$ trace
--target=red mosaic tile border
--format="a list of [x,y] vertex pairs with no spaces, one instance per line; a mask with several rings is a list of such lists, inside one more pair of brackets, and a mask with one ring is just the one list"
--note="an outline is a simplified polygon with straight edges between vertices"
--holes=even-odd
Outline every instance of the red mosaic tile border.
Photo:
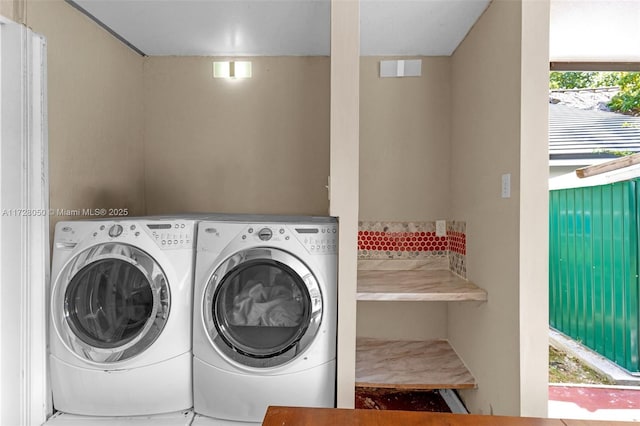
[[466,255],[466,234],[462,232],[449,231],[446,236],[440,237],[435,235],[435,232],[395,232],[373,231],[358,231],[358,250],[381,251],[393,251],[422,252],[450,251],[459,254]]
[[466,223],[462,221],[446,221],[446,236],[438,237],[435,232],[437,222],[398,222],[360,221],[358,236],[358,259],[363,260],[393,260],[397,259],[414,260],[448,260],[449,270],[466,279]]
[[358,250],[386,251],[425,252],[447,251],[449,246],[449,238],[445,236],[440,237],[435,235],[435,232],[395,232],[373,231],[358,231]]
[[466,255],[466,234],[462,232],[448,231],[447,235],[448,239],[448,244],[450,252],[454,252],[459,254]]

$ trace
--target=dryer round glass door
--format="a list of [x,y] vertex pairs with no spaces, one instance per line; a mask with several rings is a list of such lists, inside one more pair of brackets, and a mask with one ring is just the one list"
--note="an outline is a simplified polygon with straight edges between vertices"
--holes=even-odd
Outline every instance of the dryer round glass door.
[[135,247],[124,244],[109,243],[92,247],[75,256],[63,270],[55,284],[52,301],[52,313],[57,331],[67,345],[75,353],[84,359],[97,362],[111,362],[122,361],[140,353],[152,344],[160,334],[168,317],[170,304],[168,287],[165,275],[155,260],[145,252]]
[[249,367],[272,367],[280,365],[296,357],[313,342],[322,318],[322,296],[316,279],[307,266],[291,254],[272,248],[257,248],[241,252],[227,259],[212,275],[206,289],[203,310],[210,339],[217,349],[233,360]]

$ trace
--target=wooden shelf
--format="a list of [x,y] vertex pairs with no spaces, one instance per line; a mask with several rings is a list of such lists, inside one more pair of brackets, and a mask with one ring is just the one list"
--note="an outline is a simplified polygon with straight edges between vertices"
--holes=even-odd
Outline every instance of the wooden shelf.
[[636,423],[611,421],[585,420],[570,420],[550,418],[516,417],[502,415],[498,416],[489,415],[440,413],[424,411],[382,410],[368,409],[343,409],[269,406],[262,425],[267,426],[296,425],[316,426],[337,425],[365,425],[440,426],[444,425],[455,426],[605,426],[629,426]]
[[487,301],[487,292],[474,284],[457,276],[448,270],[359,270],[357,284],[357,300],[364,301]]
[[356,387],[369,387],[418,390],[439,389],[460,389],[475,388],[477,383],[453,349],[446,340],[409,341],[399,340],[389,340],[366,338],[357,338],[356,345]]

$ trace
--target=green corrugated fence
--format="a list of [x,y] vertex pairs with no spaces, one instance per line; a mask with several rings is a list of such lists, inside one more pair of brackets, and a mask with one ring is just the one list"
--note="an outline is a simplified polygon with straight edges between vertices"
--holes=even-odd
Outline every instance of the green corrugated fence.
[[638,231],[640,188],[639,179],[605,185],[550,191],[550,209],[549,320],[552,327],[578,341],[631,372],[640,372],[638,339],[639,325]]

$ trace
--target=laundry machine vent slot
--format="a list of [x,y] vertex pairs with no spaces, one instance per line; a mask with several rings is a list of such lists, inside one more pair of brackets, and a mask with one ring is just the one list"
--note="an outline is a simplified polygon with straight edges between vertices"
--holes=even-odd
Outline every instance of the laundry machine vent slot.
[[295,228],[296,232],[300,233],[301,234],[315,234],[319,233],[319,232],[318,228]]
[[57,242],[56,244],[56,248],[59,249],[72,249],[76,247],[77,243],[69,242]]

